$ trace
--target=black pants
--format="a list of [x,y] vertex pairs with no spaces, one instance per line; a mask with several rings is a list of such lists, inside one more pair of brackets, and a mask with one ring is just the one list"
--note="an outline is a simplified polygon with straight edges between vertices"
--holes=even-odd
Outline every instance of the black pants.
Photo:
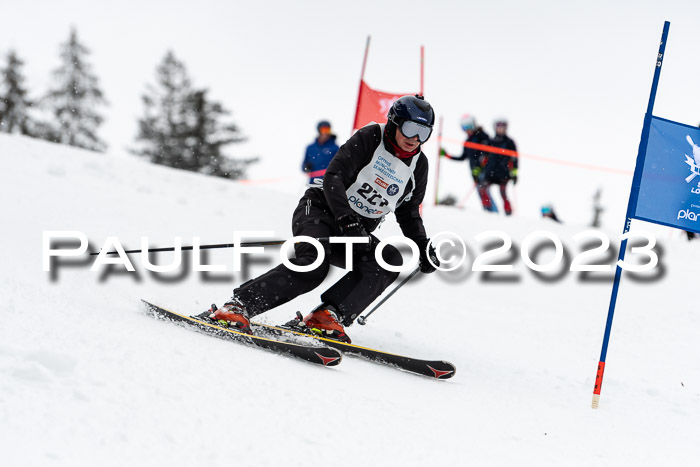
[[[324,261],[314,270],[307,272],[292,271],[282,264],[234,289],[234,296],[246,304],[252,316],[268,311],[318,287],[326,277],[331,265],[345,268],[345,244],[331,244],[322,241],[325,252]],[[375,250],[379,240],[372,236],[372,245],[369,251],[359,253],[356,248],[353,254],[353,271],[349,272],[321,295],[321,300],[336,309],[345,325],[350,325],[357,316],[379,296],[398,277],[399,273],[385,270],[375,260]],[[342,235],[329,208],[319,201],[303,197],[294,212],[292,232],[294,236],[306,235],[315,238],[322,238]],[[295,247],[295,257],[289,261],[298,266],[311,265],[317,258],[316,247],[307,243],[297,243]],[[391,245],[385,245],[382,254],[383,260],[394,267],[403,264],[400,252]]]

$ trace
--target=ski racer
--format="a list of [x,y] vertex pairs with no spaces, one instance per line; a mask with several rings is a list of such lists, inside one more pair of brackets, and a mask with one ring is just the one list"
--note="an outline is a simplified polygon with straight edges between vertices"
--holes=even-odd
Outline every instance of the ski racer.
[[[345,330],[399,275],[380,266],[375,258],[375,250],[379,241],[372,233],[389,213],[393,211],[403,234],[418,245],[420,253],[419,269],[424,273],[432,273],[440,264],[425,231],[419,208],[426,191],[429,161],[420,149],[432,133],[435,116],[432,106],[421,96],[408,95],[395,100],[388,113],[388,121],[385,125],[373,123],[361,128],[340,148],[328,167],[321,185],[307,188],[292,216],[292,235],[319,238],[343,236],[368,238],[370,242],[354,244],[352,270],[321,294],[322,303],[305,317],[299,324],[320,335],[350,342]],[[212,309],[204,314],[210,319],[250,332],[250,317],[266,312],[318,287],[326,277],[331,265],[345,268],[345,243],[323,243],[325,257],[320,266],[309,272],[295,272],[282,264],[234,289],[232,299],[219,309]],[[292,263],[299,266],[311,265],[317,258],[316,248],[308,243],[296,243]],[[401,253],[393,245],[386,245],[382,253],[384,261],[393,266],[402,265]]]

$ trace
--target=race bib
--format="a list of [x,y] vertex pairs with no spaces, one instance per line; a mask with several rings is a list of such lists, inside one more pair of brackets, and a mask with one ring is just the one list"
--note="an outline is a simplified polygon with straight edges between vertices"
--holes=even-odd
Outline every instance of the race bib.
[[[407,187],[409,179],[411,183],[411,189],[415,188],[414,171],[419,157],[413,157],[410,167],[385,149],[383,140],[384,136],[384,125],[380,125],[381,129],[382,140],[374,153],[371,161],[359,173],[356,180],[346,191],[347,199],[350,206],[355,212],[362,216],[372,218],[380,218],[395,210]],[[410,199],[410,192],[402,201]]]

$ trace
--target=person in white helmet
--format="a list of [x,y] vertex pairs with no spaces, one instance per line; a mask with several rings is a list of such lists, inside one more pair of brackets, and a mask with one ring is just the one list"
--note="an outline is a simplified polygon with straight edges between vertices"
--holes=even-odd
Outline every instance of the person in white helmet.
[[[472,146],[472,144],[485,145],[489,145],[490,141],[490,137],[476,121],[475,117],[470,114],[464,114],[460,120],[460,125],[467,136],[461,156],[450,155],[444,148],[440,148],[440,155],[456,161],[468,160],[470,166],[469,170],[475,185],[478,187],[480,175],[482,171],[481,162],[485,154],[483,149]],[[496,206],[492,201],[489,205]]]

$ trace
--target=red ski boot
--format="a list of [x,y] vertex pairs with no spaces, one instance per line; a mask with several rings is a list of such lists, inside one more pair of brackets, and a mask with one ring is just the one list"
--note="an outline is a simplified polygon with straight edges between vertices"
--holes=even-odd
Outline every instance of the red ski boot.
[[245,305],[234,299],[231,301],[224,304],[222,308],[218,309],[216,305],[212,305],[208,318],[225,327],[231,326],[235,327],[239,330],[248,334],[252,334],[248,313]]
[[351,340],[345,332],[343,325],[340,323],[336,314],[332,307],[322,305],[303,318],[303,322],[312,333],[344,342],[351,343]]
[[511,204],[509,200],[504,200],[504,210],[506,215],[509,216],[512,214],[512,209]]

